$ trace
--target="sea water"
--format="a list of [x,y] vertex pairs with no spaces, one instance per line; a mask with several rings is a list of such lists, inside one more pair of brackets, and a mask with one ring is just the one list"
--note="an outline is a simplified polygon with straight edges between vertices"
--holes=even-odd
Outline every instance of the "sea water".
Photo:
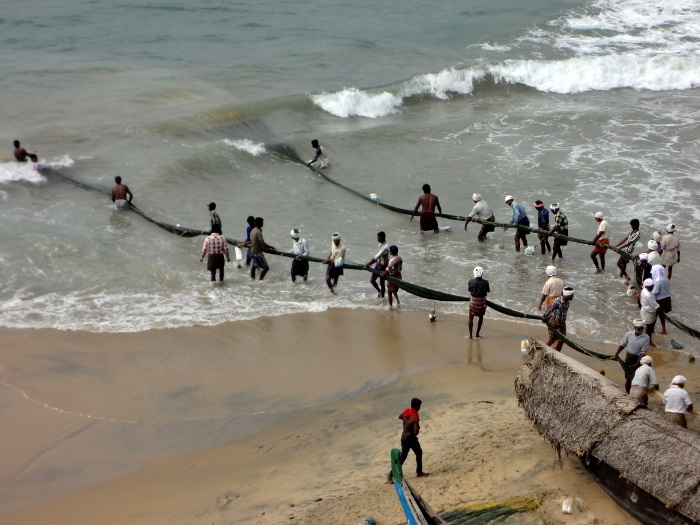
[[[592,214],[602,210],[610,224],[613,245],[626,236],[631,218],[640,218],[643,244],[671,221],[677,225],[683,254],[672,280],[674,315],[698,328],[699,277],[692,269],[698,254],[700,120],[700,7],[697,2],[637,0],[578,2],[564,0],[512,1],[339,3],[212,0],[110,3],[36,0],[4,11],[0,23],[2,145],[6,148],[0,160],[0,325],[11,327],[115,332],[198,325],[333,308],[382,308],[365,272],[346,271],[334,296],[325,287],[323,266],[312,264],[308,283],[290,283],[288,258],[268,256],[271,269],[264,282],[251,281],[246,270],[228,264],[225,285],[212,285],[199,256],[203,238],[179,238],[131,213],[113,212],[109,196],[66,184],[52,170],[107,192],[118,174],[135,194],[134,204],[155,220],[200,229],[208,228],[207,204],[215,200],[227,238],[244,240],[247,215],[265,217],[264,239],[279,250],[290,251],[289,229],[299,228],[317,258],[329,255],[332,232],[341,233],[349,262],[367,263],[376,251],[376,233],[382,229],[404,258],[404,280],[463,296],[474,265],[484,266],[492,301],[535,314],[550,257],[514,252],[512,231],[491,233],[486,243],[476,243],[477,226],[441,220],[452,232],[420,235],[418,224],[333,186],[283,152],[293,151],[306,161],[314,155],[309,141],[317,137],[333,163],[326,175],[366,195],[377,194],[381,202],[412,209],[426,181],[440,198],[443,212],[464,215],[472,209],[471,193],[480,192],[503,223],[511,219],[504,195],[514,195],[535,222],[534,200],[560,203],[574,237],[592,239],[597,229]],[[557,265],[564,282],[576,289],[568,330],[577,337],[617,342],[638,312],[617,274],[615,253],[608,252],[606,273],[594,274],[588,246],[569,243]],[[436,303],[401,293],[403,309],[467,314],[465,303]],[[38,153],[47,170],[40,172],[12,160],[12,139]],[[489,312],[484,330],[501,316]]]

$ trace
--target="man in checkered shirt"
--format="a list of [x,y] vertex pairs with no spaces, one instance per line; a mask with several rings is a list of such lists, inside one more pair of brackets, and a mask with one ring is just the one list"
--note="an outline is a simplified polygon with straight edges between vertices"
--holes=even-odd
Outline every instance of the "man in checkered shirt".
[[224,281],[224,255],[229,263],[230,259],[226,238],[222,235],[221,224],[212,224],[212,233],[205,239],[200,257],[200,262],[203,261],[204,256],[208,254],[207,268],[211,273],[211,282],[216,281],[215,277],[217,269],[219,270],[219,281]]

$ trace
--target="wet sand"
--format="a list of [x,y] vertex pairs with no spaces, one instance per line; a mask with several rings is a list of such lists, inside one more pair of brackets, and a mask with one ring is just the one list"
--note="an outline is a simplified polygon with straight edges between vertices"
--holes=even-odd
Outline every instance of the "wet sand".
[[[367,514],[381,523],[401,524],[402,516],[393,487],[384,483],[391,448],[398,446],[400,431],[398,415],[414,395],[423,399],[421,440],[428,477],[414,483],[436,510],[446,510],[465,503],[545,493],[543,509],[554,523],[574,523],[574,517],[561,514],[560,503],[565,494],[580,497],[600,524],[638,523],[615,504],[584,471],[575,458],[564,457],[560,466],[555,451],[538,435],[517,405],[512,384],[522,359],[519,348],[523,336],[546,338],[542,323],[510,323],[487,317],[481,341],[467,341],[465,317],[441,316],[432,324],[423,313],[376,310],[334,310],[322,313],[291,315],[222,325],[131,334],[97,334],[43,330],[1,330],[0,411],[6,431],[0,434],[0,521],[5,524],[199,524],[354,523]],[[663,348],[651,352],[663,388],[677,372],[688,376],[691,397],[697,398],[700,375],[684,354]],[[618,364],[583,360],[620,384],[623,376]],[[614,346],[585,342],[584,346],[607,353],[614,353]],[[411,454],[404,469],[412,479],[415,462]],[[696,417],[690,417],[691,430],[700,431]],[[661,411],[657,398],[652,398],[652,409]]]

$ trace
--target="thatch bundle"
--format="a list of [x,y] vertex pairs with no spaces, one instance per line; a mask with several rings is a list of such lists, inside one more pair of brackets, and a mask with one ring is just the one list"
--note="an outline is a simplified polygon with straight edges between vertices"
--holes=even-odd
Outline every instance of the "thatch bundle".
[[604,376],[576,361],[535,341],[531,348],[530,360],[521,367],[515,386],[519,402],[537,429],[558,449],[563,449],[580,457],[591,455],[613,468],[624,478],[690,519],[700,523],[700,436],[673,423],[639,405],[621,389]]

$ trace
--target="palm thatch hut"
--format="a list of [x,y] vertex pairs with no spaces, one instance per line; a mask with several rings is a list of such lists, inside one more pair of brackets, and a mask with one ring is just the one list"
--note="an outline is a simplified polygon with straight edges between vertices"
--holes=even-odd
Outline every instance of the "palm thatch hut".
[[621,389],[606,377],[578,362],[536,341],[531,346],[528,362],[522,365],[515,382],[515,388],[519,403],[536,428],[559,451],[564,450],[579,457],[585,467],[617,502],[642,522],[649,525],[665,524],[680,525],[700,523],[700,436],[673,423],[639,405]]

